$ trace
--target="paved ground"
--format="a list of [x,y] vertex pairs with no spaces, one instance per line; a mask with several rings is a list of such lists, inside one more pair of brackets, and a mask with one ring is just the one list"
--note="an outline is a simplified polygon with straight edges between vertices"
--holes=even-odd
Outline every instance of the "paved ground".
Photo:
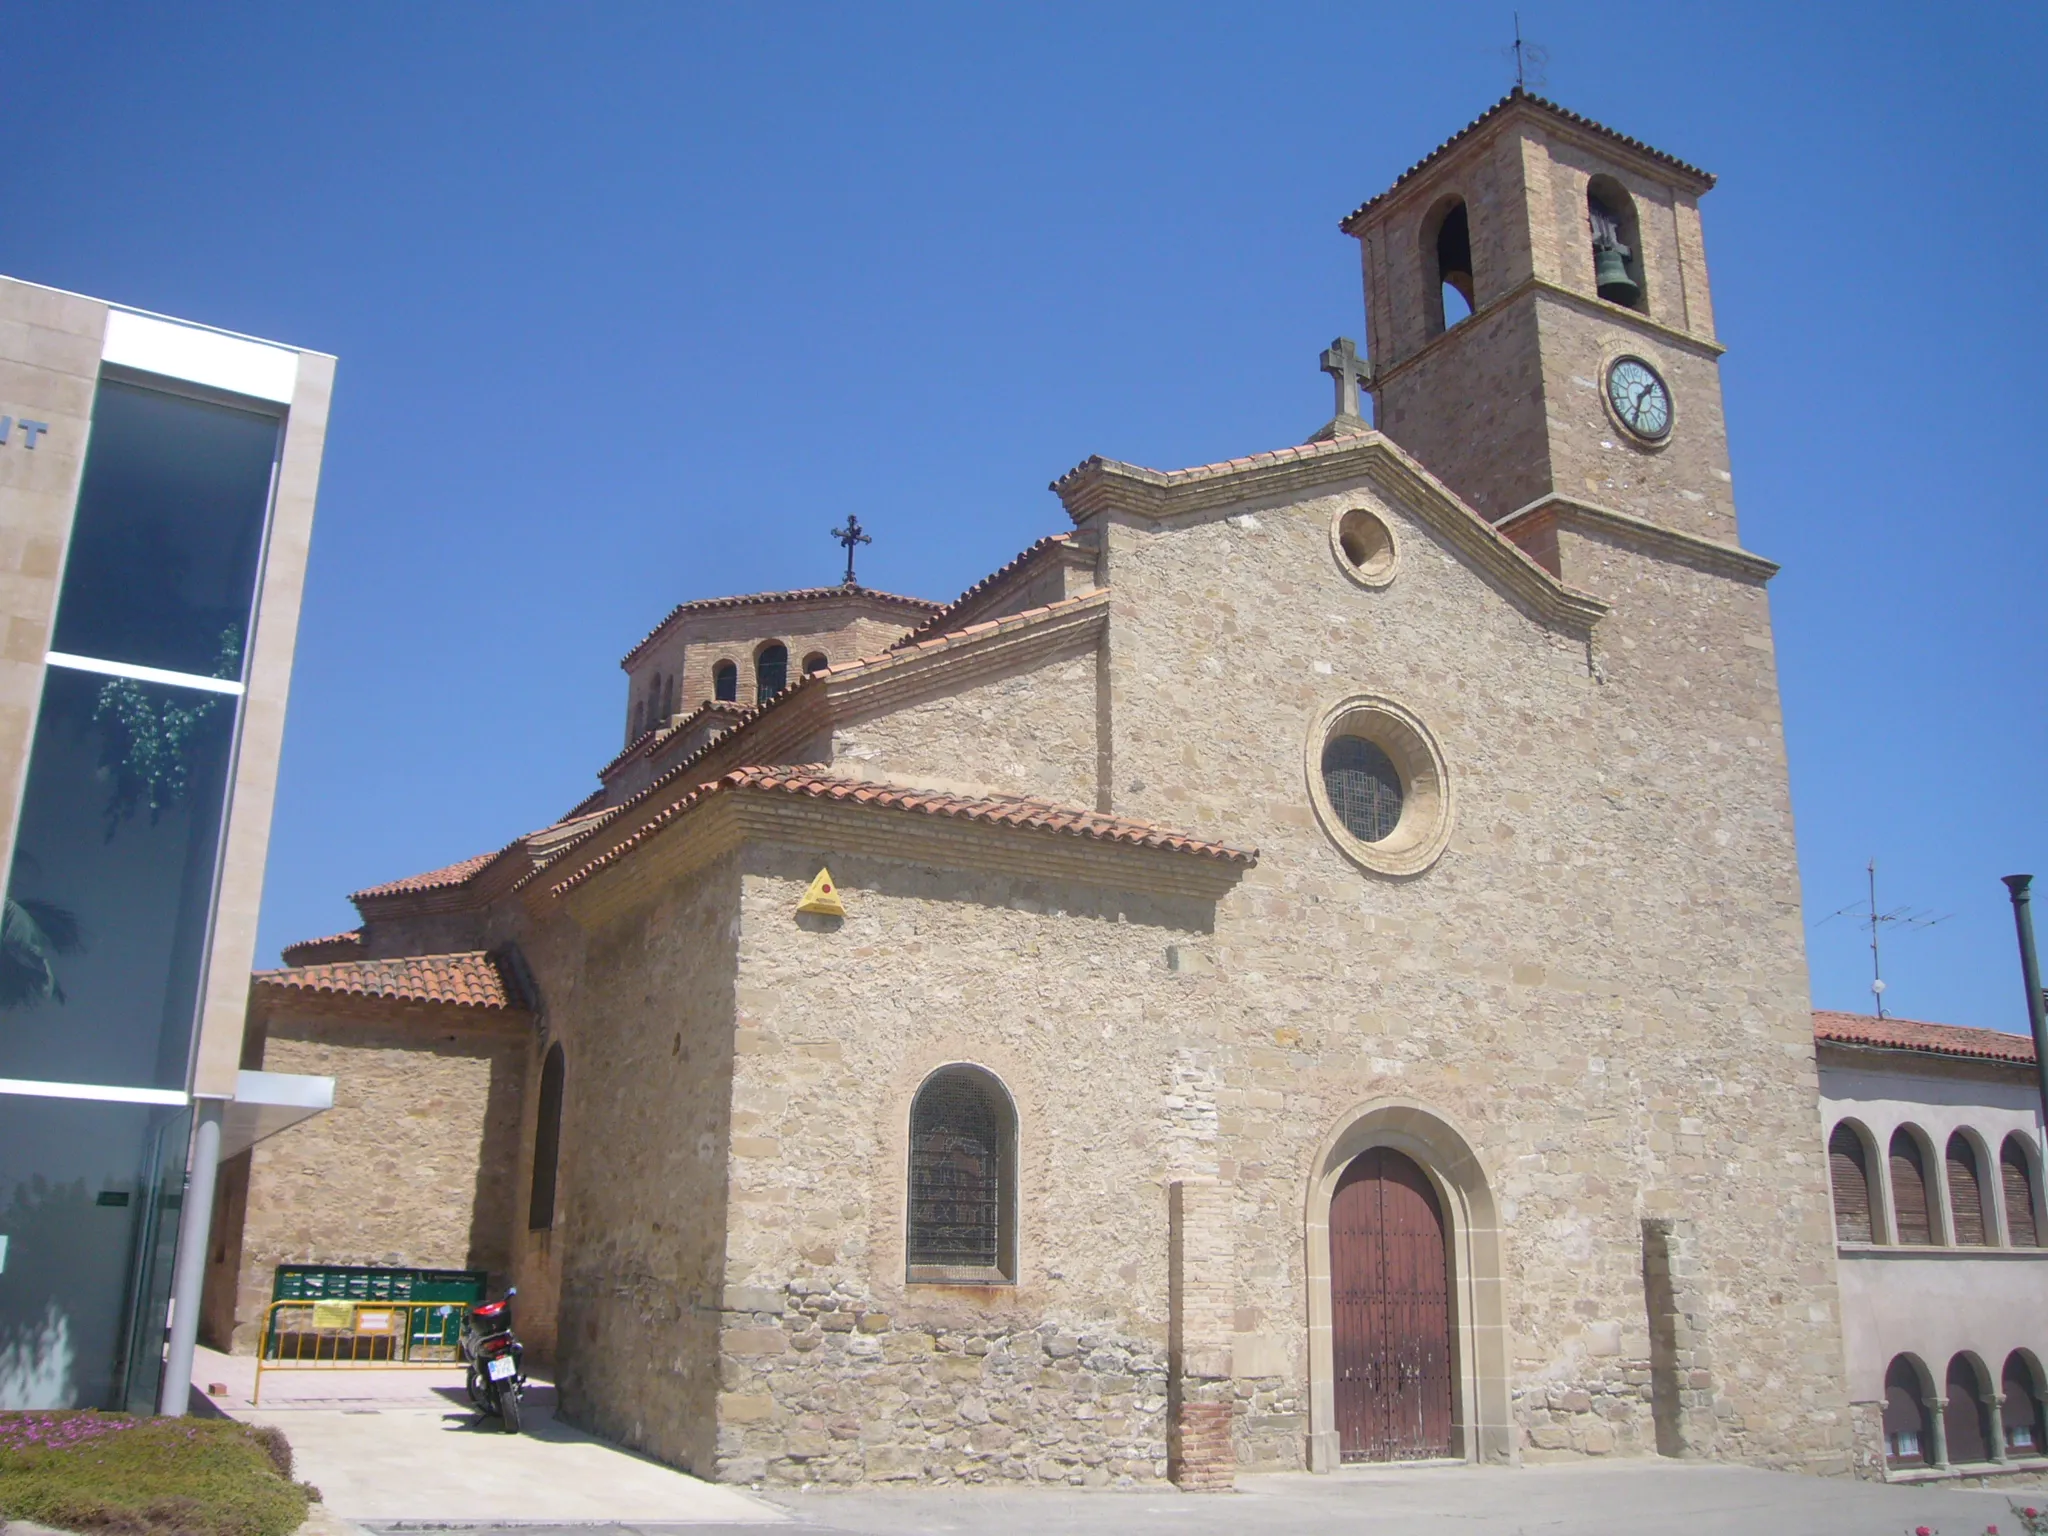
[[[265,1373],[262,1408],[251,1404],[252,1362],[202,1350],[194,1371],[198,1387],[223,1386],[209,1401],[240,1419],[278,1424],[294,1443],[299,1476],[321,1487],[330,1516],[319,1536],[447,1530],[520,1536],[653,1536],[766,1536],[763,1526],[841,1536],[1342,1536],[1896,1536],[1924,1525],[1940,1536],[2022,1535],[2005,1494],[1938,1487],[1887,1486],[1649,1460],[1511,1470],[1449,1467],[1352,1470],[1329,1476],[1246,1476],[1232,1495],[1183,1495],[1168,1487],[1128,1491],[956,1488],[755,1494],[699,1481],[553,1421],[551,1389],[539,1384],[529,1398],[528,1433],[510,1437],[469,1412],[459,1373],[374,1371]],[[2048,1506],[2048,1495],[2029,1493],[2019,1499]]]
[[[770,1495],[799,1522],[794,1529],[824,1536],[1170,1536],[1551,1536],[1898,1536],[1924,1524],[1940,1536],[1980,1536],[1989,1524],[2012,1536],[2022,1530],[2001,1494],[1861,1484],[1741,1469],[1647,1462],[1512,1470],[1445,1468],[1351,1471],[1329,1476],[1247,1476],[1234,1494],[1184,1495],[1169,1489],[1130,1491],[942,1489]],[[704,1524],[673,1536],[760,1536],[760,1528]],[[593,1536],[543,1523],[519,1526],[512,1536]],[[377,1532],[419,1530],[419,1524],[375,1521]],[[647,1522],[621,1521],[621,1534],[646,1530]]]
[[195,1382],[214,1407],[244,1421],[277,1425],[292,1442],[296,1476],[319,1487],[327,1511],[341,1521],[385,1526],[395,1522],[466,1525],[538,1521],[570,1527],[653,1525],[754,1532],[792,1519],[783,1511],[742,1491],[702,1481],[554,1421],[552,1388],[539,1383],[527,1394],[524,1430],[514,1437],[470,1409],[459,1371],[342,1371],[264,1372],[261,1407],[252,1404],[253,1361],[202,1350],[195,1363]]

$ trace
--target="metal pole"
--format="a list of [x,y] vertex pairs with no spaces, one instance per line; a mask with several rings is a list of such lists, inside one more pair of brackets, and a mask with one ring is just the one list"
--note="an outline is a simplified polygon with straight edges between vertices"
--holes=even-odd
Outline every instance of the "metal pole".
[[193,1360],[199,1320],[219,1154],[223,1106],[221,1100],[198,1099],[190,1169],[183,1198],[172,1294],[172,1323],[159,1400],[160,1414],[180,1417],[188,1412]]
[[2030,907],[2030,889],[2033,877],[2029,873],[2004,877],[2014,910],[2029,1017],[2036,1055],[2037,1075],[2041,1097],[2044,1132],[2048,1132],[2048,1004],[2044,1001]]

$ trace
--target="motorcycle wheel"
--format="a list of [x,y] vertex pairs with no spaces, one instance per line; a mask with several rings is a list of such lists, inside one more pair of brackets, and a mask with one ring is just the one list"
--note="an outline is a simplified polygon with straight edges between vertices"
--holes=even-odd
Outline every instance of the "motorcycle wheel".
[[505,1432],[517,1435],[521,1429],[521,1394],[517,1382],[507,1382],[498,1389],[496,1397]]
[[466,1375],[466,1389],[473,1407],[480,1413],[496,1413],[494,1402],[496,1394],[487,1379],[475,1364],[471,1364]]

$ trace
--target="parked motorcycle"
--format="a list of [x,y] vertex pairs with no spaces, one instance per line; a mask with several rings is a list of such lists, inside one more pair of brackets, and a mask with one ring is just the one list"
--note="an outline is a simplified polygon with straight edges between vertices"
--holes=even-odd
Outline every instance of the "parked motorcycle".
[[460,1348],[467,1362],[466,1386],[470,1399],[480,1412],[499,1417],[508,1433],[521,1431],[521,1400],[526,1379],[523,1372],[523,1349],[512,1331],[512,1301],[518,1292],[513,1287],[497,1302],[478,1305],[469,1311],[462,1325]]

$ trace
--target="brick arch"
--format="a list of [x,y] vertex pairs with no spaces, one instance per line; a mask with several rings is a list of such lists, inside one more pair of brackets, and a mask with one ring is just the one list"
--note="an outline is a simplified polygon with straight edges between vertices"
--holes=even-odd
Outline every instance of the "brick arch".
[[1331,1471],[1340,1464],[1334,1372],[1330,1221],[1332,1199],[1345,1172],[1361,1154],[1381,1147],[1400,1153],[1422,1169],[1441,1204],[1449,1253],[1453,1343],[1456,1353],[1453,1406],[1454,1450],[1469,1462],[1512,1463],[1515,1441],[1510,1401],[1501,1237],[1492,1186],[1466,1135],[1441,1114],[1420,1104],[1388,1099],[1363,1104],[1343,1115],[1319,1147],[1310,1168],[1305,1197],[1309,1338],[1309,1460],[1312,1471]]

